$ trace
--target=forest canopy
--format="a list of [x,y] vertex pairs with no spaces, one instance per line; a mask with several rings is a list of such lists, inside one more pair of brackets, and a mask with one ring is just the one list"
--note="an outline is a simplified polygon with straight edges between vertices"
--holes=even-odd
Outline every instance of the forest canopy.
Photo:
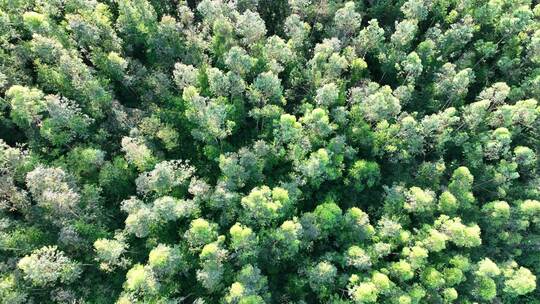
[[533,0],[230,0],[0,0],[0,303],[148,304],[376,303],[399,304],[495,303],[540,304],[540,171],[540,4]]

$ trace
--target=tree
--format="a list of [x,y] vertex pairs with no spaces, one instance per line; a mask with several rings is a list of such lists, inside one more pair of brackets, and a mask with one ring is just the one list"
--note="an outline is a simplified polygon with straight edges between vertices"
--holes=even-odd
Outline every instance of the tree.
[[[133,212],[129,212],[128,216],[125,220],[125,229],[127,233],[135,235],[140,238],[146,237],[150,232],[151,227],[154,221],[156,216],[149,207],[141,203],[141,206],[136,208]],[[124,201],[124,210],[126,205]]]
[[181,271],[185,271],[186,266],[182,253],[178,247],[172,247],[160,244],[156,247],[149,253],[148,264],[156,274],[161,275],[169,276]]
[[407,57],[400,63],[405,76],[405,79],[410,82],[414,82],[416,78],[418,78],[422,73],[423,69],[422,62],[420,58],[416,52],[412,52],[407,55]]
[[288,261],[294,258],[299,251],[301,242],[302,229],[303,229],[302,225],[296,221],[292,220],[288,220],[284,222],[283,221],[282,225],[271,233],[270,238],[272,241],[273,245],[271,248],[271,255],[279,261]]
[[313,56],[308,63],[311,68],[311,72],[314,84],[317,85],[335,80],[337,80],[343,71],[348,67],[349,63],[345,57],[339,54],[342,48],[340,41],[336,38],[332,38],[330,39],[325,39],[316,45]]
[[335,30],[338,36],[345,38],[347,38],[357,31],[361,24],[361,15],[355,11],[355,3],[351,1],[345,3],[343,7],[337,10],[334,16],[334,22]]
[[140,293],[144,295],[153,295],[157,293],[159,288],[159,284],[156,279],[151,269],[147,267],[140,264],[137,264],[130,269],[127,273],[124,288],[127,292],[136,294]]
[[513,296],[523,295],[528,293],[532,291],[536,288],[536,278],[529,269],[523,267],[519,267],[518,269],[511,270],[505,273],[506,279],[504,285],[504,291],[508,293]]
[[249,9],[238,16],[236,26],[236,31],[242,38],[243,43],[248,46],[253,44],[257,42],[264,37],[267,31],[264,22],[257,12],[253,12]]
[[375,162],[363,160],[359,160],[354,163],[349,172],[349,174],[352,183],[354,183],[355,188],[361,191],[366,188],[370,188],[374,186],[379,182],[380,178],[380,170],[379,165]]
[[377,300],[378,290],[374,283],[370,282],[363,282],[349,290],[349,291],[354,302],[357,303],[375,303]]
[[[475,199],[471,190],[474,179],[473,175],[470,172],[467,167],[458,167],[453,173],[450,184],[447,186],[450,192],[456,199],[462,208],[469,208]],[[449,200],[452,201],[451,197],[447,196]]]
[[241,200],[241,204],[244,209],[243,217],[247,223],[259,226],[266,226],[271,225],[288,214],[291,202],[289,198],[288,191],[280,187],[278,187],[271,189],[265,185],[261,187],[257,187],[251,190],[250,193]]
[[346,211],[343,218],[344,230],[341,234],[344,239],[348,239],[354,242],[360,241],[371,238],[375,232],[373,227],[370,223],[369,216],[367,213],[356,207],[352,207]]
[[183,98],[187,103],[185,114],[187,118],[194,126],[191,132],[194,138],[209,144],[217,144],[221,140],[230,135],[235,125],[234,121],[230,119],[233,106],[220,99],[210,101],[208,98],[200,96],[196,88],[191,86],[185,88],[183,92]]
[[209,84],[209,88],[211,92],[214,96],[228,96],[230,89],[230,85],[229,78],[220,70],[216,68],[211,68],[206,70],[207,75]]
[[255,260],[258,255],[259,248],[258,247],[258,237],[251,228],[244,226],[239,223],[234,224],[229,231],[231,239],[231,243],[230,246],[231,250],[237,254],[236,257],[241,264],[251,261]]
[[217,226],[215,223],[211,223],[201,218],[193,220],[190,224],[190,228],[184,233],[184,237],[185,237],[189,245],[192,250],[198,250],[202,249],[205,245],[213,242],[217,240],[218,236],[217,230]]
[[395,32],[391,35],[390,40],[398,49],[402,49],[407,50],[411,42],[414,38],[418,29],[418,20],[414,19],[405,19],[395,25]]
[[332,233],[338,231],[340,226],[342,222],[342,212],[340,208],[336,204],[332,202],[328,202],[317,206],[313,213],[315,218],[315,222],[317,226],[321,232],[322,237],[327,237]]
[[128,162],[134,165],[140,171],[144,171],[151,168],[157,161],[151,150],[148,147],[141,138],[123,137],[121,143],[122,149],[125,153],[125,157]]
[[469,67],[458,72],[456,72],[454,63],[447,63],[442,66],[437,78],[438,80],[435,84],[435,92],[437,96],[443,99],[441,105],[444,109],[449,105],[462,105],[461,101],[467,93],[469,84],[474,81],[474,74]]
[[276,75],[271,72],[264,72],[258,75],[251,86],[250,95],[252,102],[259,107],[261,107],[267,104],[285,103],[281,96],[283,91],[280,80]]
[[425,20],[428,15],[430,9],[433,4],[432,1],[427,0],[408,0],[402,5],[401,10],[407,19],[416,19],[420,21]]
[[222,244],[225,238],[221,237],[216,242],[210,243],[204,246],[199,256],[202,268],[197,271],[197,280],[207,289],[211,292],[217,291],[223,278],[224,268],[224,263],[228,256],[227,250],[223,249],[221,244]]
[[317,293],[323,297],[330,293],[333,288],[333,283],[337,274],[337,268],[330,263],[326,261],[322,261],[317,264],[308,270],[308,278],[309,284],[312,289],[317,291]]
[[317,90],[317,94],[315,98],[316,103],[318,106],[327,107],[331,107],[337,102],[338,102],[339,95],[339,91],[335,83],[328,83],[330,84],[326,84]]
[[244,75],[249,72],[254,64],[254,59],[250,57],[244,49],[238,46],[232,46],[228,51],[225,56],[224,62],[231,71],[240,75]]
[[323,143],[326,138],[333,133],[333,132],[337,127],[336,125],[330,122],[330,118],[327,110],[320,108],[316,108],[311,110],[306,111],[303,117],[300,118],[300,122],[304,127],[305,133],[309,139],[312,144],[319,144]]
[[302,128],[302,123],[298,122],[296,117],[292,115],[288,114],[284,114],[280,116],[278,127],[274,129],[274,137],[279,141],[283,143],[290,143],[300,139]]
[[285,23],[285,31],[289,37],[292,44],[297,47],[301,47],[305,42],[306,38],[309,34],[311,27],[307,22],[304,22],[298,14],[291,14],[286,18]]
[[38,89],[33,89],[17,85],[10,87],[6,92],[6,94],[11,110],[11,118],[13,122],[21,127],[29,126],[30,124],[35,123],[41,118],[40,114],[46,110],[46,103],[44,99],[44,94]]
[[380,27],[377,19],[370,19],[366,27],[361,30],[355,40],[355,44],[357,52],[363,59],[367,53],[373,53],[377,54],[384,42],[385,31]]
[[80,199],[80,195],[74,182],[68,174],[60,168],[47,168],[39,166],[27,174],[26,178],[26,182],[29,190],[38,205],[49,213],[53,220],[57,217],[70,217],[75,216]]
[[339,167],[336,168],[332,161],[333,154],[324,148],[320,148],[318,151],[312,152],[308,159],[307,159],[300,164],[298,169],[305,177],[308,183],[316,187],[318,187],[323,181],[328,180],[332,180],[338,177],[341,173],[341,168]]
[[174,66],[173,74],[174,80],[179,90],[183,91],[186,87],[193,86],[197,86],[199,70],[195,67],[191,65],[187,65],[180,62],[176,62]]
[[406,197],[406,201],[404,207],[407,211],[411,212],[416,213],[432,212],[435,208],[434,204],[435,200],[435,195],[432,191],[426,190],[428,191],[422,189],[418,187],[411,187],[405,195]]
[[156,164],[152,171],[142,173],[135,181],[137,187],[137,191],[142,194],[147,194],[154,192],[159,195],[163,195],[168,193],[174,188],[186,183],[190,179],[194,172],[194,168],[190,166],[188,162],[184,162],[180,160],[173,160],[171,161],[164,161]]
[[123,0],[118,3],[118,8],[119,14],[116,25],[124,39],[135,45],[144,45],[144,44],[157,25],[157,18],[156,13],[152,5],[147,0]]
[[367,254],[364,249],[355,245],[350,247],[347,251],[347,265],[349,265],[361,270],[364,269],[368,269],[372,264],[370,258]]
[[25,279],[30,281],[34,286],[41,287],[58,283],[58,282],[67,284],[77,279],[80,275],[82,271],[79,264],[68,257],[63,252],[58,250],[56,246],[46,246],[36,250],[30,255],[28,255],[19,260],[17,264],[18,268],[23,271]]
[[383,120],[388,120],[395,119],[401,110],[401,106],[399,100],[392,95],[392,89],[388,86],[383,86],[374,92],[364,97],[362,93],[359,89],[352,89],[350,98],[352,102],[362,104],[361,110],[364,117],[368,122],[379,122]]
[[118,239],[99,239],[94,242],[94,249],[97,255],[96,260],[100,261],[100,268],[106,271],[111,271],[118,267],[124,267],[128,265],[130,261],[125,256],[126,251],[129,245],[127,245],[123,236],[119,235]]
[[229,189],[243,188],[248,183],[253,183],[262,179],[262,171],[264,167],[264,159],[259,155],[248,149],[242,149],[235,153],[228,153],[219,157],[219,166],[223,175],[222,179],[226,184]]
[[450,218],[443,215],[437,220],[436,225],[440,225],[442,232],[448,236],[448,238],[458,246],[463,247],[476,247],[480,245],[482,241],[480,237],[480,227],[476,225],[467,226],[461,223],[461,218]]
[[412,267],[411,264],[404,260],[399,260],[401,261],[396,262],[391,265],[391,272],[395,278],[401,281],[406,281],[412,279],[414,276],[414,272]]
[[266,55],[270,61],[271,69],[275,74],[282,72],[285,66],[290,63],[295,59],[294,53],[290,46],[280,37],[275,35],[266,39],[265,50]]
[[252,265],[248,264],[239,271],[236,276],[236,282],[231,285],[229,293],[225,298],[226,303],[252,303],[251,301],[264,303],[263,298],[269,299],[269,294],[267,290],[267,278],[261,274],[261,270]]

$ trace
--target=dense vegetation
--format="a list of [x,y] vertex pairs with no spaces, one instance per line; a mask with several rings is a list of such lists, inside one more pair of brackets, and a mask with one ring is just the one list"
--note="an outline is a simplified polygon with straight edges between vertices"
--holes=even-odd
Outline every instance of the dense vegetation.
[[195,1],[135,0],[0,0],[0,303],[170,303],[392,303],[540,303],[537,277],[540,273],[540,105],[540,5],[532,0],[371,0],[350,2],[323,0],[209,0]]

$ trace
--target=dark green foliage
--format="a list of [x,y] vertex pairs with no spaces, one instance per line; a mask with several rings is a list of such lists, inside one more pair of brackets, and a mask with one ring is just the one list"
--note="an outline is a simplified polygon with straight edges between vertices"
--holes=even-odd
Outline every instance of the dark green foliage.
[[402,0],[398,1],[262,0],[76,0],[0,0],[0,303],[118,303],[212,303],[235,304],[289,303],[386,303],[390,304],[451,303],[539,303],[540,293],[536,280],[540,270],[540,141],[540,5],[531,0]]

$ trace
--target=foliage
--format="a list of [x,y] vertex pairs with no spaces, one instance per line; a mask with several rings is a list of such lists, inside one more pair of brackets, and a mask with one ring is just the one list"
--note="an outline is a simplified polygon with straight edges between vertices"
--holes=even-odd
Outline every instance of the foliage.
[[297,0],[179,0],[5,0],[0,2],[0,303],[152,303],[231,303],[377,303],[400,304],[433,303],[540,303],[537,278],[540,273],[540,137],[540,4],[531,0],[411,0],[389,1]]

